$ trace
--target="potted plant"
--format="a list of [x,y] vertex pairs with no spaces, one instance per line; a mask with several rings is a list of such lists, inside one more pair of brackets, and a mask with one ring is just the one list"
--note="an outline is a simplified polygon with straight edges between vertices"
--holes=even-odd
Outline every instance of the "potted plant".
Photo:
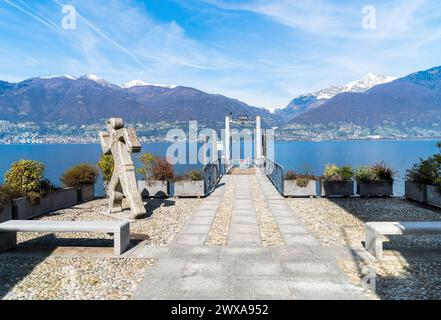
[[357,182],[357,193],[362,197],[384,197],[393,195],[393,178],[395,174],[393,170],[383,163],[379,163],[369,167],[362,167],[356,170],[355,174],[355,178]]
[[44,165],[39,162],[31,160],[21,160],[14,163],[5,175],[5,185],[14,195],[14,200],[12,200],[12,213],[13,219],[23,220],[32,218],[54,211],[72,206],[77,203],[77,192],[75,188],[67,188],[63,189],[57,188],[48,180],[44,178]]
[[144,176],[145,180],[138,181],[138,187],[140,192],[143,197],[150,197],[161,198],[168,197],[170,193],[169,181],[173,180],[174,176],[173,167],[166,159],[156,157],[149,153],[143,153],[139,158],[141,166],[137,171]]
[[337,196],[346,197],[354,195],[354,182],[352,179],[354,175],[353,170],[351,166],[345,166],[339,167],[335,164],[331,165],[327,165],[324,172],[323,177],[321,181],[321,196]]
[[[0,223],[12,220],[12,208],[11,201],[14,197],[8,187],[4,185],[0,185]],[[0,252],[7,250],[14,246],[16,243],[16,232],[0,232]]]
[[422,173],[426,175],[422,178],[425,178],[422,183],[426,183],[426,204],[436,207],[441,208],[441,154],[437,154],[433,156],[422,162],[422,166],[423,168]]
[[174,182],[174,196],[179,197],[205,197],[205,186],[203,174],[201,170],[194,170],[180,176],[176,176]]
[[422,159],[409,170],[407,170],[405,185],[405,198],[422,203],[428,203],[428,193],[430,188],[430,197],[432,203],[436,195],[434,185],[438,183],[441,176],[441,155],[435,155],[425,160]]
[[12,219],[12,210],[11,201],[13,198],[12,194],[11,196],[11,191],[4,185],[0,185],[0,223],[3,222],[7,221]]
[[311,197],[317,195],[316,188],[317,190],[316,180],[315,176],[311,175],[307,172],[304,174],[297,174],[293,171],[289,171],[285,174],[284,181],[284,196],[291,197]]
[[99,174],[96,167],[88,164],[80,164],[67,169],[64,173],[60,179],[64,186],[68,187],[77,188],[78,203],[90,201],[95,199],[95,184]]

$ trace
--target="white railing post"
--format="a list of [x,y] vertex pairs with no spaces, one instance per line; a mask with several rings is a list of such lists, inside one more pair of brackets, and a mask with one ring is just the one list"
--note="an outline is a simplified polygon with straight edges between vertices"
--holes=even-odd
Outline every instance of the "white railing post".
[[230,163],[230,155],[231,157],[230,146],[231,135],[230,126],[230,118],[231,117],[227,116],[225,118],[225,124],[224,143],[224,152],[225,164],[229,165]]
[[262,139],[261,120],[261,116],[257,116],[256,118],[256,122],[255,141],[255,153],[257,167],[261,165],[262,155]]

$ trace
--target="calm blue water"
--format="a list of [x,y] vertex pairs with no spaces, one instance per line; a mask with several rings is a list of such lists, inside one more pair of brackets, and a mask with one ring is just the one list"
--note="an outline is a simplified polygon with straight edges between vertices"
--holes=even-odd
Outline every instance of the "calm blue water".
[[314,142],[277,142],[275,148],[275,157],[277,162],[283,166],[285,170],[294,170],[301,173],[307,169],[315,175],[322,175],[326,164],[351,165],[355,167],[374,164],[383,161],[397,172],[395,180],[394,193],[397,195],[404,195],[404,182],[406,170],[410,168],[421,158],[426,158],[438,152],[436,145],[437,141],[421,140],[423,141],[336,141]]
[[[282,165],[285,170],[294,170],[303,173],[306,169],[317,175],[321,175],[326,164],[333,163],[340,165],[349,164],[355,166],[367,165],[382,161],[393,167],[397,172],[395,192],[398,196],[404,193],[403,181],[406,169],[410,168],[421,157],[425,158],[437,152],[436,141],[337,141],[315,142],[277,142],[275,146],[275,160]],[[59,185],[59,178],[66,169],[78,163],[90,163],[95,164],[101,156],[101,149],[99,145],[0,145],[0,181],[4,180],[3,176],[13,162],[22,159],[34,159],[46,164],[46,177],[55,183]],[[143,145],[143,152],[150,152],[158,156],[165,156],[169,143],[156,143]],[[178,174],[193,169],[198,166],[180,166],[175,169]],[[97,193],[102,193],[101,179],[97,185]]]
[[[99,160],[102,154],[101,145],[64,145],[0,145],[0,184],[4,179],[4,174],[9,168],[12,163],[21,159],[30,159],[39,161],[44,163],[46,167],[45,176],[55,184],[60,185],[60,177],[68,167],[81,163],[85,163],[96,164]],[[169,143],[156,143],[143,145],[142,152],[149,152],[157,156],[165,157]],[[201,165],[177,165],[175,168],[175,173],[180,174],[195,169],[201,168]],[[102,177],[100,177],[96,187],[96,194],[103,194],[103,188]],[[139,154],[135,154],[133,158],[137,166],[139,163],[137,159]]]

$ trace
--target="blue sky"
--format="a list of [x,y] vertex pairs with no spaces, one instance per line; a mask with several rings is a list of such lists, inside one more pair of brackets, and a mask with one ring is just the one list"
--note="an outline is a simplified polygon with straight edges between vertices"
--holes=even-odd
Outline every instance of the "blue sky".
[[[331,85],[342,84],[358,79],[368,72],[399,76],[441,65],[441,4],[439,0],[360,1],[278,0],[231,1],[227,0],[82,0],[66,2],[62,0],[0,0],[0,80],[20,81],[30,77],[66,74],[77,76],[91,72],[118,84],[137,79],[152,83],[176,84],[195,87],[208,92],[224,94],[252,105],[271,109],[285,106],[296,95],[317,90]],[[76,29],[64,30],[61,23],[64,16],[61,11],[63,3],[73,5],[77,12]],[[376,10],[376,29],[365,30],[362,26],[364,5],[372,5]]]

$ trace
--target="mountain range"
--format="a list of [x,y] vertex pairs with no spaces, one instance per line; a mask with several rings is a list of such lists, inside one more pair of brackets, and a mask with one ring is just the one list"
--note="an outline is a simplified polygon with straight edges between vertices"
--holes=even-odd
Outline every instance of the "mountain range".
[[129,122],[142,123],[153,123],[198,120],[201,124],[217,128],[223,124],[224,116],[232,112],[234,116],[246,115],[252,118],[258,115],[263,117],[264,125],[284,127],[295,125],[303,126],[337,124],[350,124],[372,129],[385,126],[405,130],[412,128],[426,128],[441,131],[441,67],[436,67],[431,69],[414,73],[398,79],[385,75],[368,74],[361,79],[342,86],[334,86],[315,92],[298,96],[286,107],[271,113],[266,109],[250,106],[243,102],[217,94],[210,94],[194,88],[172,85],[149,84],[141,80],[134,80],[122,85],[116,85],[94,75],[87,75],[77,78],[68,75],[48,77],[33,78],[17,83],[0,81],[0,119],[15,122],[29,121],[37,123],[48,123],[82,125],[101,123],[111,117],[122,117]]
[[343,92],[326,101],[318,106],[303,113],[293,118],[290,122],[303,125],[338,123],[349,123],[372,129],[376,127],[385,125],[399,129],[422,128],[441,128],[441,67],[436,67],[431,69],[414,73],[387,83],[377,85],[364,92]]
[[314,92],[300,95],[293,99],[285,108],[276,110],[275,114],[279,115],[284,121],[289,121],[303,113],[316,108],[323,104],[337,95],[346,92],[355,92],[359,93],[367,91],[377,85],[390,82],[396,79],[396,78],[388,76],[370,73],[369,73],[362,78],[362,79],[354,81],[348,84],[340,86],[334,86]]
[[278,118],[265,109],[250,106],[240,101],[216,94],[209,94],[193,88],[170,85],[152,85],[139,80],[132,81],[121,86],[109,82],[95,75],[87,75],[77,78],[65,75],[63,76],[33,78],[18,83],[0,82],[0,119],[14,121],[50,122],[80,125],[101,122],[110,117],[121,117],[130,122],[166,122],[197,120],[207,124],[222,122],[225,116],[231,112],[237,116],[243,114],[252,117],[261,115],[266,123],[273,125],[277,123]]

